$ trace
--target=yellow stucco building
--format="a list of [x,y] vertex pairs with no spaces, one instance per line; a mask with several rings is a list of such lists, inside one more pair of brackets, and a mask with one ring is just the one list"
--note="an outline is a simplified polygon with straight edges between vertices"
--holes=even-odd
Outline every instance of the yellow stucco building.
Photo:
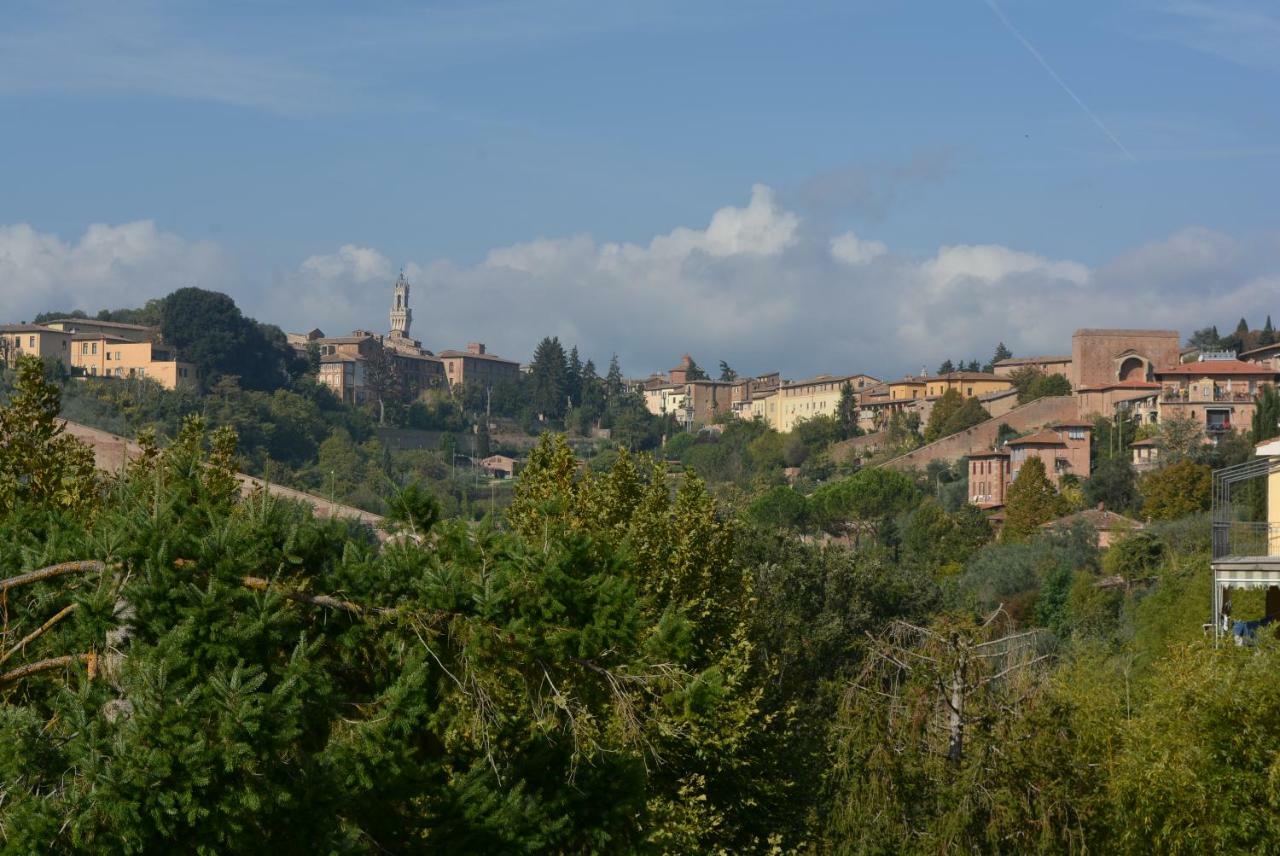
[[91,333],[82,333],[73,337],[71,344],[71,364],[91,377],[150,378],[166,389],[193,388],[196,384],[196,373],[194,364],[177,361],[173,352],[167,348],[149,341],[137,342]]

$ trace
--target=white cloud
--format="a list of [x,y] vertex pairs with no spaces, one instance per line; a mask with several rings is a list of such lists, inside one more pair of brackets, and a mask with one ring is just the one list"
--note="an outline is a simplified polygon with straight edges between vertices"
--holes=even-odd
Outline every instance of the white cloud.
[[313,255],[304,260],[300,266],[300,270],[305,276],[326,279],[348,279],[358,283],[364,283],[385,278],[391,273],[392,267],[390,260],[375,249],[347,244],[339,248],[337,253],[326,255]]
[[878,241],[861,239],[854,233],[850,231],[834,237],[830,239],[830,249],[833,257],[847,264],[854,265],[866,264],[887,253],[889,248],[883,243]]
[[206,242],[191,242],[179,236],[161,231],[149,220],[116,225],[92,224],[78,241],[71,244],[52,234],[39,232],[26,223],[0,227],[0,306],[4,307],[5,320],[27,320],[42,311],[77,309],[92,310],[135,306],[189,284],[218,289],[233,281],[233,266],[229,257],[216,245]]
[[[780,370],[787,376],[861,370],[885,376],[936,364],[946,358],[985,358],[1001,340],[1018,353],[1066,352],[1074,329],[1085,326],[1172,327],[1188,333],[1199,326],[1231,324],[1242,315],[1260,324],[1280,286],[1280,235],[1230,236],[1199,227],[1184,229],[1093,266],[996,244],[947,245],[924,257],[906,255],[850,232],[831,235],[781,205],[769,187],[757,186],[745,204],[717,209],[703,228],[679,227],[642,242],[599,242],[589,235],[539,239],[492,249],[481,262],[466,266],[445,260],[406,264],[415,315],[413,334],[434,350],[484,340],[495,353],[526,361],[540,337],[554,334],[603,366],[616,350],[626,371],[636,375],[667,367],[685,351],[707,366],[724,359],[742,373]],[[230,292],[250,314],[294,331],[318,326],[333,335],[357,328],[385,329],[396,265],[376,248],[351,244],[308,258],[264,287],[239,275],[218,247],[185,241],[145,223],[92,227],[74,244],[20,225],[0,228],[0,297],[8,320],[20,320],[46,308],[138,305],[182,285],[196,283]]]

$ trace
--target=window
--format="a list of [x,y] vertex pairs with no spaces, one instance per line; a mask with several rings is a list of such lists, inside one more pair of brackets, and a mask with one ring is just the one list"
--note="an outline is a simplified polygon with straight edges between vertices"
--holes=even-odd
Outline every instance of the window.
[[97,342],[91,342],[91,354],[95,355],[98,353],[98,349]]
[[105,360],[110,361],[112,360],[112,355],[110,351],[108,351],[104,353]]
[[1084,429],[1076,427],[1068,429],[1068,438],[1074,440],[1084,440]]
[[36,337],[32,334],[29,338],[28,346],[32,348],[36,348]]
[[81,350],[81,354],[89,354],[89,342],[82,342]]

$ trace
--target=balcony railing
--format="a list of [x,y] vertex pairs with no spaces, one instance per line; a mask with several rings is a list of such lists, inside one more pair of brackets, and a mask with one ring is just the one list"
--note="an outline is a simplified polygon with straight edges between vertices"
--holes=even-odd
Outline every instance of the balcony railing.
[[1280,524],[1261,522],[1225,522],[1215,521],[1212,525],[1212,559],[1217,560],[1235,558],[1254,558],[1274,556],[1280,564]]
[[1161,393],[1160,399],[1162,403],[1199,403],[1212,402],[1235,403],[1250,403],[1254,401],[1256,394],[1243,390],[1227,390],[1215,389],[1210,393],[1192,388],[1166,388]]

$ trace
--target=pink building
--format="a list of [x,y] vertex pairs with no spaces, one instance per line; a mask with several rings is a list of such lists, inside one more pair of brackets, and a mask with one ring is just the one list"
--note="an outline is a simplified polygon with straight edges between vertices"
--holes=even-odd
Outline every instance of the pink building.
[[1091,423],[1082,421],[1065,421],[1008,442],[1001,449],[969,455],[969,502],[983,508],[995,508],[1005,505],[1008,488],[1017,477],[1023,465],[1033,457],[1041,459],[1048,477],[1055,487],[1060,487],[1064,477],[1071,474],[1085,480],[1090,474]]

